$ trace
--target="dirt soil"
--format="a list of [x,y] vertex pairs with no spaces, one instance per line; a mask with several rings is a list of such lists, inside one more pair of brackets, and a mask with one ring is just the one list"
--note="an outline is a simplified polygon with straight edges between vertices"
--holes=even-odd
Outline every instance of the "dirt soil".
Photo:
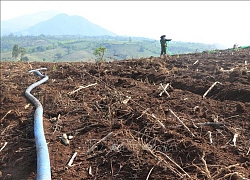
[[[121,179],[165,179],[206,179],[223,180],[250,179],[250,57],[250,48],[237,51],[223,50],[212,53],[207,52],[169,56],[163,58],[155,57],[100,63],[85,63],[81,62],[69,63],[23,62],[1,62],[0,131],[0,179],[23,180],[36,179],[36,150],[33,130],[35,106],[25,97],[24,91],[32,84],[42,78],[33,73],[28,73],[29,70],[45,67],[49,69],[40,71],[49,77],[48,81],[30,91],[43,105],[43,120],[45,134],[49,150],[52,176],[54,180],[112,179],[116,180]],[[71,166],[67,165],[70,159],[76,151],[77,153]],[[63,133],[67,135],[69,145],[62,137]]]

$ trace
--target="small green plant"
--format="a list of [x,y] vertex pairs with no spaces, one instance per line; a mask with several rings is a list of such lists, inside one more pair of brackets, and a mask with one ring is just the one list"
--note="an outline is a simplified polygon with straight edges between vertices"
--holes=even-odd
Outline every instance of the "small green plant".
[[53,71],[54,71],[58,68],[57,67],[54,63],[53,67]]
[[96,49],[95,49],[93,53],[93,55],[95,55],[97,59],[97,61],[106,61],[103,59],[105,52],[108,50],[104,47],[100,47]]

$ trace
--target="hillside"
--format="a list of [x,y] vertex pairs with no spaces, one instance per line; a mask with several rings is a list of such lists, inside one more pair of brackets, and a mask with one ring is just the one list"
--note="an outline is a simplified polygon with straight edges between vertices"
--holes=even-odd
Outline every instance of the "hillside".
[[[96,48],[101,47],[105,47],[107,50],[104,57],[107,61],[119,60],[137,58],[144,58],[152,56],[159,56],[160,52],[160,44],[158,40],[136,37],[108,36],[47,36],[43,35],[35,36],[17,36],[11,35],[7,36],[3,36],[1,39],[1,61],[18,61],[12,57],[12,50],[14,45],[16,44],[20,47],[24,47],[27,52],[25,56],[31,61],[64,62],[81,61],[95,61],[96,56],[93,56],[93,52]],[[197,52],[210,51],[215,50],[220,48],[219,46],[207,44],[187,42],[178,42],[173,40],[169,44],[168,50],[173,54],[180,54]],[[60,59],[56,58],[56,53],[61,55]]]
[[[74,180],[91,179],[145,179],[170,180],[177,179],[208,180],[236,180],[250,179],[250,95],[250,68],[249,61],[250,47],[236,50],[221,50],[211,53],[206,52],[168,56],[162,59],[155,57],[125,60],[102,63],[70,62],[1,62],[0,107],[0,146],[1,150],[0,169],[0,178],[4,180],[32,180],[36,178],[36,150],[33,129],[34,107],[24,94],[25,90],[32,84],[41,79],[34,73],[28,73],[28,70],[47,67],[41,73],[48,76],[49,80],[30,92],[39,99],[43,107],[43,121],[46,139],[49,150],[51,167],[52,179]],[[70,167],[68,164],[74,153],[77,153]],[[63,135],[70,139],[69,144],[63,139]]]

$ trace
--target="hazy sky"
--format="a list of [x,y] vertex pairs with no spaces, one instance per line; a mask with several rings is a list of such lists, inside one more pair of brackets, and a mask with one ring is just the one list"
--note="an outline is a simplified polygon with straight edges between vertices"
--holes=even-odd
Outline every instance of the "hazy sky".
[[169,38],[178,41],[198,42],[207,43],[218,43],[231,48],[235,42],[241,46],[250,45],[250,28],[249,24],[250,12],[250,1],[1,1],[1,20],[6,20],[20,16],[30,14],[41,11],[50,10],[55,10],[72,15],[79,15],[98,25],[119,35],[136,36],[157,39],[164,34]]

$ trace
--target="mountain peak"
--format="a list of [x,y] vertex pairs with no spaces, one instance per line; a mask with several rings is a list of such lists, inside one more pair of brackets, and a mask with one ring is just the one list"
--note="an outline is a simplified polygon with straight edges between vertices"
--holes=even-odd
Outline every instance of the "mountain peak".
[[[75,35],[94,36],[102,36],[106,35],[111,36],[115,36],[116,34],[93,23],[89,21],[83,17],[77,15],[73,15],[71,16],[67,14],[63,13],[59,13],[61,14],[57,14],[50,18],[40,22],[24,30],[23,30],[16,32],[11,32],[8,34],[13,33],[17,35],[42,35],[40,34],[47,35]],[[26,16],[26,23],[27,21],[29,16]]]
[[18,32],[24,30],[37,24],[40,22],[45,21],[61,13],[59,11],[51,10],[49,11],[41,11],[36,13],[30,14],[25,15],[10,19],[9,20],[1,21],[1,36],[5,35],[9,35],[9,34]]

